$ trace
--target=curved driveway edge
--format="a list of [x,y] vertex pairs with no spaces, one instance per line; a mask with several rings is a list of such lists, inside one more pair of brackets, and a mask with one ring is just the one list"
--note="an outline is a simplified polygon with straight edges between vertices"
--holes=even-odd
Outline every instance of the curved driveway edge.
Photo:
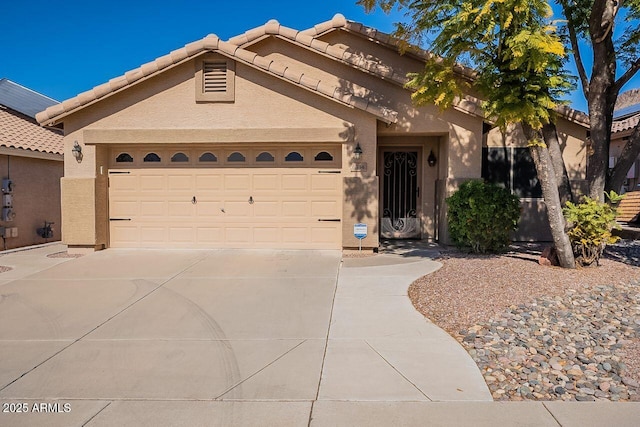
[[379,401],[492,401],[491,396],[477,365],[458,342],[415,310],[407,295],[408,286],[415,280],[440,268],[441,264],[430,259],[392,255],[379,255],[366,258],[345,258],[339,273],[326,354],[322,374],[318,400]]

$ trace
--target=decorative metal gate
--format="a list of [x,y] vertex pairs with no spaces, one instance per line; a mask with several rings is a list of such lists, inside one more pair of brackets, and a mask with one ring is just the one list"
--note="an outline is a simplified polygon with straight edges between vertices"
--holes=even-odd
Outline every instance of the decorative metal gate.
[[397,238],[401,239],[420,238],[421,230],[418,212],[419,184],[418,176],[419,162],[419,156],[417,151],[384,151],[383,156],[382,209],[381,236],[385,238]]

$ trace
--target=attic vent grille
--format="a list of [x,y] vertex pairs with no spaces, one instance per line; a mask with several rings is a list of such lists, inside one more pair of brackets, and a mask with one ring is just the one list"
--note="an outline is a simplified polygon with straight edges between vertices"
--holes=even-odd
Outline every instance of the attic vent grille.
[[205,62],[203,65],[203,93],[224,93],[227,89],[227,64],[218,62]]

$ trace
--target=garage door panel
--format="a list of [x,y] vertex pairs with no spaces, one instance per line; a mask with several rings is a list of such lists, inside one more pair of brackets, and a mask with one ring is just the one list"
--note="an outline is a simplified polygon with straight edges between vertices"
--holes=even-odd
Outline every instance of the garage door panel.
[[173,217],[184,218],[189,218],[193,216],[194,205],[190,201],[180,200],[178,201],[169,201],[167,204],[167,216],[171,218]]
[[282,189],[284,192],[293,191],[307,190],[309,186],[308,183],[308,175],[304,174],[299,174],[291,173],[286,175],[281,175]]
[[168,241],[167,230],[165,226],[156,226],[158,227],[150,226],[141,226],[139,232],[140,236],[140,240],[143,244],[148,243],[162,243]]
[[180,175],[167,175],[167,187],[168,191],[178,191],[180,192],[184,191],[188,191],[194,188],[193,175],[191,174],[184,174]]
[[254,227],[254,241],[257,243],[271,243],[275,244],[279,243],[280,236],[279,227]]
[[201,191],[219,191],[223,189],[223,177],[219,174],[206,173],[208,174],[197,175],[195,181],[196,183],[194,187]]
[[340,219],[342,204],[341,198],[342,188],[340,174],[319,174],[317,170],[297,168],[250,168],[238,169],[169,168],[165,169],[130,169],[127,174],[109,173],[110,218],[130,219],[130,221],[110,221],[110,246],[115,247],[183,247],[214,248],[218,247],[305,248],[331,249],[341,247],[341,223],[337,221],[318,221],[322,219]]
[[112,239],[120,243],[129,244],[137,244],[140,240],[138,227],[134,226],[126,226],[119,222],[115,225],[112,221],[110,231],[110,235]]
[[282,228],[282,239],[283,243],[304,243],[308,241],[308,227],[290,227],[286,226]]
[[121,201],[113,201],[110,206],[110,213],[111,217],[128,217],[135,216],[139,215],[139,201],[131,201],[123,200]]
[[223,204],[224,207],[225,217],[233,218],[235,216],[243,217],[247,217],[251,216],[251,204],[247,201],[225,201]]
[[309,215],[307,207],[308,207],[308,203],[305,201],[287,201],[282,201],[282,213],[283,217],[308,217]]
[[257,200],[254,205],[254,218],[258,219],[266,217],[276,217],[281,215],[280,206],[280,202],[276,200],[271,201],[267,201]]
[[223,215],[222,210],[222,203],[218,201],[198,201],[195,207],[195,215],[200,218],[205,217],[219,217]]
[[280,182],[278,174],[271,174],[257,173],[253,175],[252,181],[253,185],[252,186],[254,190],[258,192],[265,191],[278,191]]
[[139,187],[139,182],[140,176],[132,175],[128,173],[121,174],[109,174],[110,188],[116,191],[121,192],[137,192]]
[[241,227],[235,226],[225,226],[225,240],[230,243],[238,243],[248,245],[252,240],[252,231],[250,226]]
[[224,188],[226,191],[233,190],[242,190],[249,191],[251,182],[250,175],[247,173],[243,173],[241,174],[232,174],[224,175]]
[[165,175],[155,174],[157,175],[144,175],[140,177],[140,182],[139,187],[141,191],[165,191]]
[[205,245],[210,244],[219,244],[224,241],[224,231],[223,227],[198,227],[196,231],[196,238],[197,242]]
[[173,226],[168,229],[169,236],[169,240],[172,242],[182,243],[195,242],[195,233],[193,227],[175,227]]
[[140,201],[140,212],[142,216],[149,217],[167,217],[167,203],[162,201],[161,202],[153,201]]

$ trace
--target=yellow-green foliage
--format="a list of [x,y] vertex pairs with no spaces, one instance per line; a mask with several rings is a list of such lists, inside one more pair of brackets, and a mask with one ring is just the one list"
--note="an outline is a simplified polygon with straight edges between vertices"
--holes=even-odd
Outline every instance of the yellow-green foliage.
[[568,235],[571,241],[576,261],[581,265],[586,266],[598,261],[606,245],[614,243],[620,238],[612,234],[612,230],[619,228],[615,220],[616,214],[616,209],[610,205],[584,196],[580,203],[567,202],[563,212],[569,226]]
[[[408,19],[397,26],[396,36],[415,43],[427,42],[429,50],[434,56],[420,73],[411,74],[407,86],[415,91],[412,98],[417,105],[433,103],[443,109],[449,108],[463,93],[479,93],[487,117],[491,117],[497,126],[504,128],[511,123],[524,123],[536,130],[553,120],[551,112],[560,103],[559,99],[572,88],[572,80],[564,70],[565,48],[551,19],[552,11],[546,0],[444,0],[431,2],[406,0],[359,0],[369,11],[379,5],[383,10],[389,11],[396,7],[406,12]],[[458,70],[465,66],[472,71],[473,79],[461,75]],[[473,84],[473,91],[468,90]]]

